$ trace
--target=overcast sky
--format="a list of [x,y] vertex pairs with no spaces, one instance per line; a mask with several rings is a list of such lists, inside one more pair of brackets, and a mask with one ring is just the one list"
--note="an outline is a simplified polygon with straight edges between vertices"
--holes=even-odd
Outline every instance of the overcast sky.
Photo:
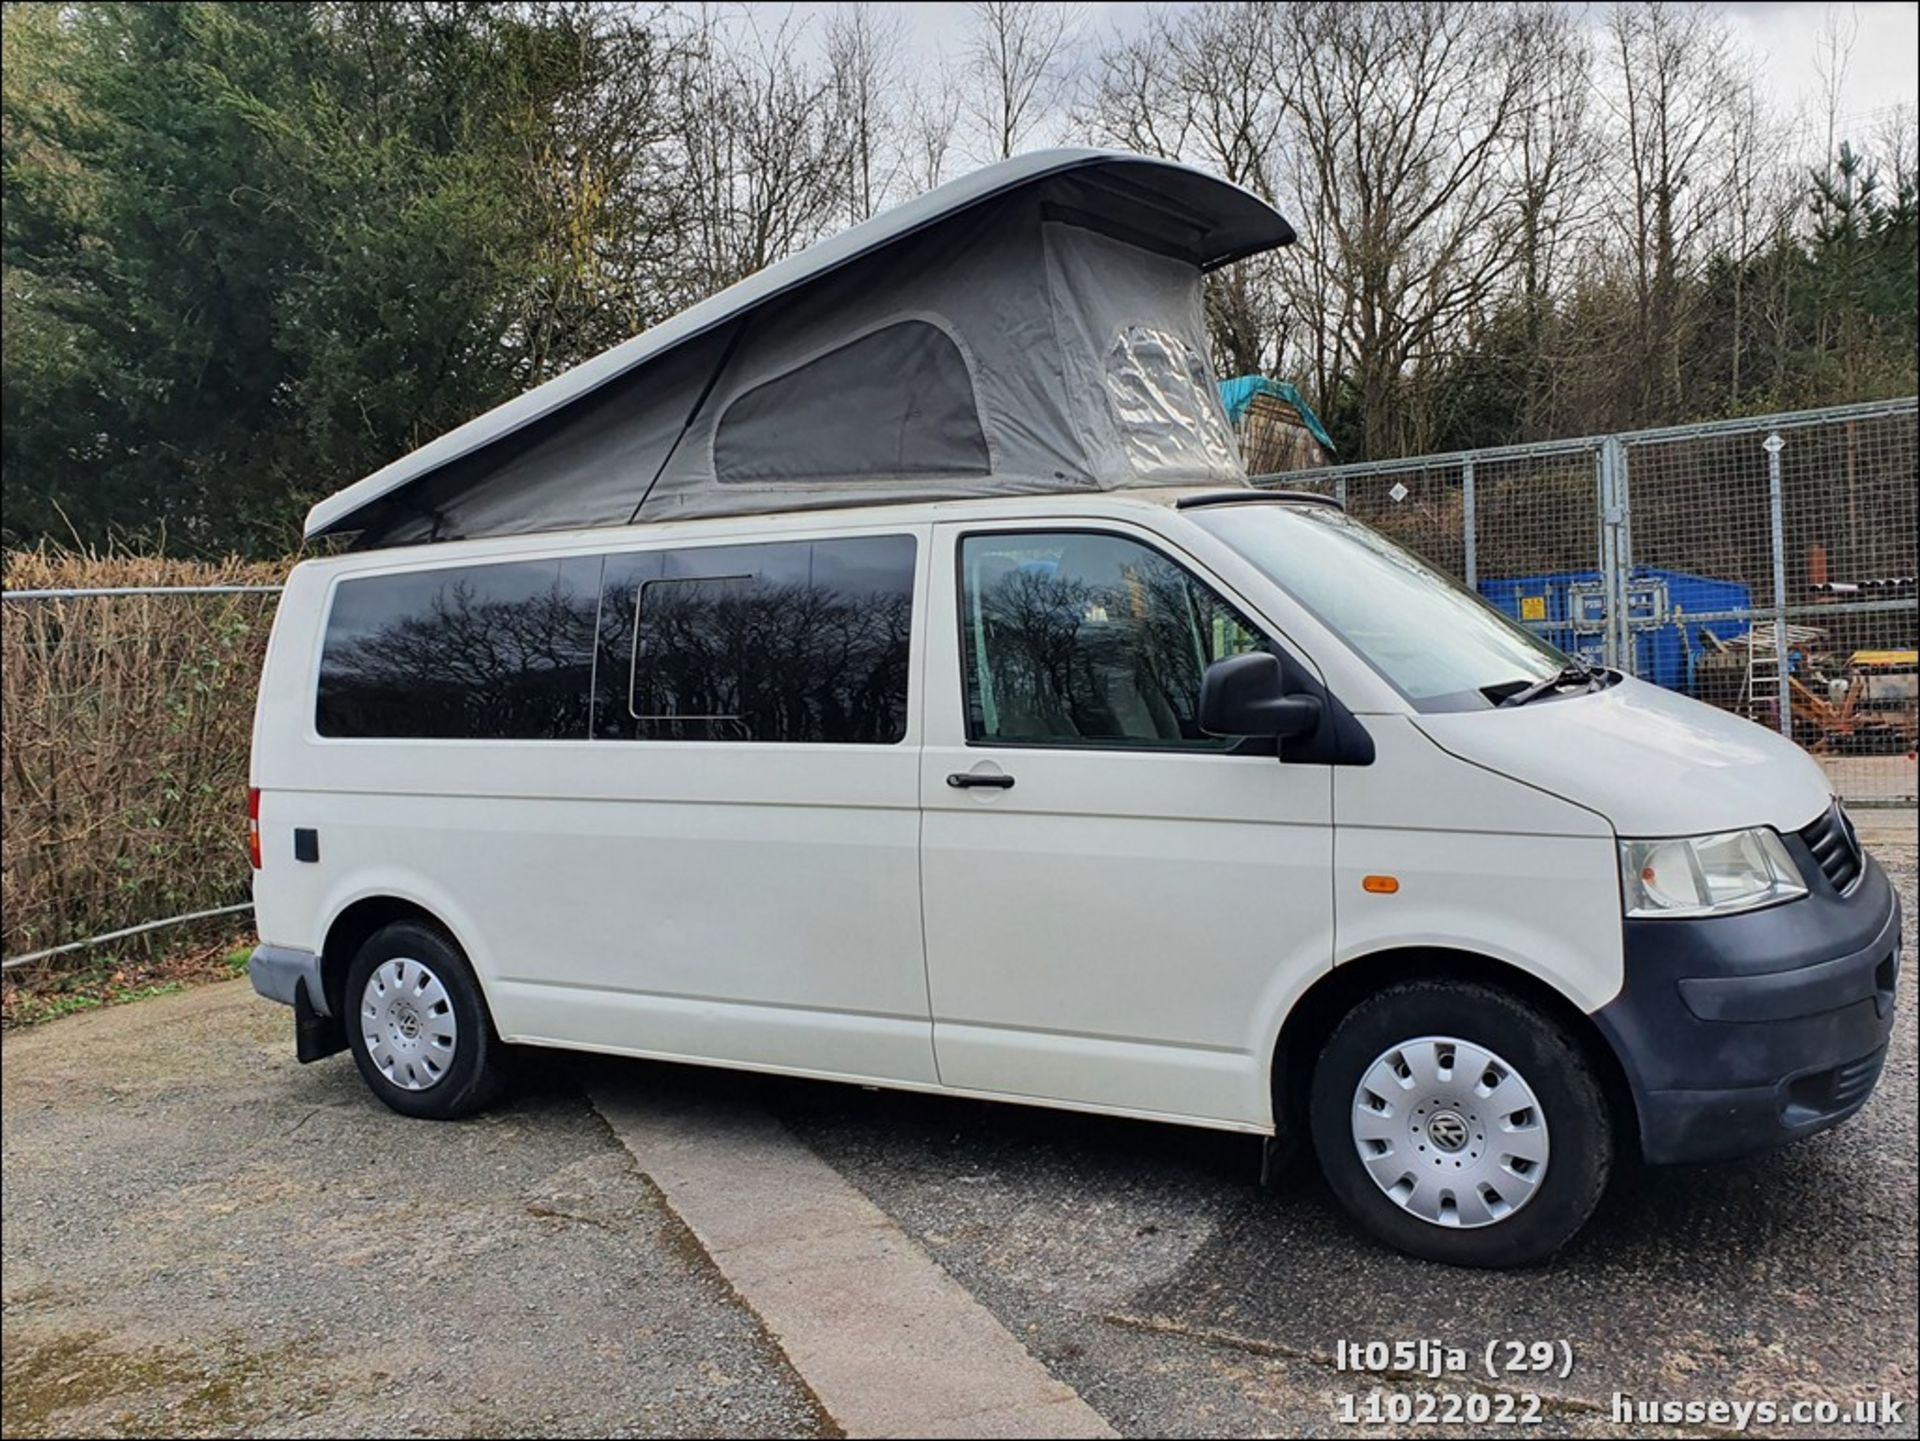
[[1821,83],[1813,61],[1831,18],[1843,32],[1857,25],[1857,34],[1848,63],[1843,111],[1854,119],[1877,118],[1898,104],[1913,108],[1920,93],[1920,4],[1890,0],[1886,3],[1740,3],[1724,7],[1731,29],[1765,67],[1765,72],[1786,102],[1784,109],[1818,108]]
[[[1718,4],[1736,38],[1753,54],[1786,115],[1824,113],[1816,58],[1829,22],[1856,31],[1847,70],[1843,111],[1857,134],[1867,136],[1888,110],[1898,105],[1915,106],[1920,93],[1920,5],[1910,0],[1885,0],[1881,3],[1751,3]],[[904,13],[911,52],[930,61],[936,53],[957,54],[968,24],[965,4],[911,0],[896,7]],[[1119,0],[1093,0],[1079,7],[1085,18],[1082,35],[1094,40],[1139,24],[1148,7]],[[793,11],[816,35],[835,6],[831,0],[806,0],[792,4],[762,2],[750,6],[766,25]],[[1597,26],[1604,22],[1606,4],[1574,3]]]

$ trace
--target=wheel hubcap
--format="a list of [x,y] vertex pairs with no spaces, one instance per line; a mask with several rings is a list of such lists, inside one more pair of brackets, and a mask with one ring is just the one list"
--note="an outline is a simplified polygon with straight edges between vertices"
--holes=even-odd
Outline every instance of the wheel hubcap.
[[1494,1224],[1517,1212],[1536,1194],[1548,1168],[1549,1140],[1545,1117],[1535,1094],[1522,1075],[1500,1056],[1478,1045],[1451,1037],[1423,1037],[1388,1048],[1367,1068],[1356,1091],[1351,1116],[1353,1141],[1364,1168],[1383,1194],[1408,1213],[1435,1225],[1464,1229]]
[[458,1025],[447,989],[431,969],[413,958],[396,958],[383,962],[370,976],[363,991],[361,1006],[362,1034],[374,1065],[393,1084],[410,1092],[428,1089],[443,1079],[457,1051]]

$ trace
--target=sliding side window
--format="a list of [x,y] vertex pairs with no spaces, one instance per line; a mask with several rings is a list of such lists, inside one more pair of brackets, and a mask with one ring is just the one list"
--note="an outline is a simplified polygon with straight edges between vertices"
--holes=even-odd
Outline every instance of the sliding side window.
[[912,593],[916,546],[911,536],[883,536],[659,551],[609,557],[603,601],[595,735],[613,740],[893,744],[906,736]]

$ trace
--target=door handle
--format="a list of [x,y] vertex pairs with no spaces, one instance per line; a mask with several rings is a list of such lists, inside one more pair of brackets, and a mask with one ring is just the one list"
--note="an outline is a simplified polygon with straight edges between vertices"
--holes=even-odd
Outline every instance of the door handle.
[[1000,789],[1009,789],[1015,784],[1013,776],[1000,773],[952,773],[947,778],[947,783],[950,787],[959,788],[985,787]]

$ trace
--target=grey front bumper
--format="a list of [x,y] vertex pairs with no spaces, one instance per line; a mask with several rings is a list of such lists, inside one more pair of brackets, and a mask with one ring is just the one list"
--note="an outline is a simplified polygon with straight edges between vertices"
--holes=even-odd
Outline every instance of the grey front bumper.
[[1807,895],[1784,904],[1734,915],[1693,919],[1629,919],[1623,924],[1627,977],[1620,993],[1592,1017],[1612,1045],[1634,1094],[1644,1158],[1651,1163],[1711,1161],[1752,1154],[1839,1124],[1864,1106],[1880,1076],[1894,1023],[1903,934],[1899,898],[1881,868],[1868,856],[1857,885],[1845,895],[1834,891],[1797,834],[1784,837],[1810,887]]
[[318,1016],[331,1015],[322,981],[320,957],[313,952],[263,944],[254,950],[248,963],[248,973],[256,992],[262,996],[289,1006],[295,1006],[303,981],[308,1004]]

